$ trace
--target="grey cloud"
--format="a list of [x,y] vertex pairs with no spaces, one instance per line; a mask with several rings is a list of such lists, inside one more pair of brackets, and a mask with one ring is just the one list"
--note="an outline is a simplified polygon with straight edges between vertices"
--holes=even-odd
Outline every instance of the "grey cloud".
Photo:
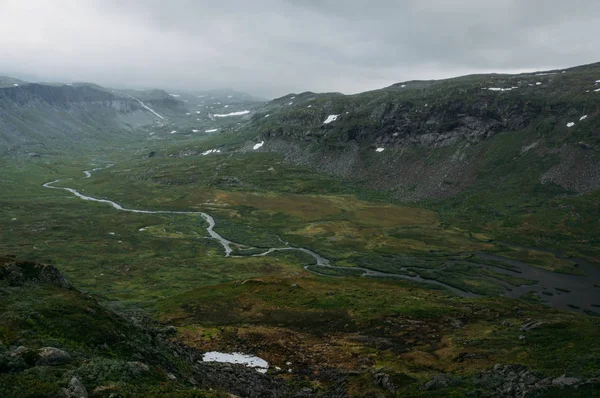
[[600,3],[596,0],[408,0],[334,0],[232,0],[210,1],[175,0],[54,0],[1,0],[3,11],[0,15],[0,73],[23,72],[52,78],[96,81],[102,84],[193,89],[231,87],[267,96],[275,96],[304,90],[354,92],[376,88],[404,80],[448,77],[463,73],[515,71],[565,67],[598,61],[595,39],[600,36]]

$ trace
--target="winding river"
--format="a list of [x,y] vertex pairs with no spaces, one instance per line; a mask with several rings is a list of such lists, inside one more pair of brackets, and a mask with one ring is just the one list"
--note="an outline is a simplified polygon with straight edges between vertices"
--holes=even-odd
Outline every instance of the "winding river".
[[[535,286],[527,285],[516,287],[503,284],[506,289],[505,296],[517,298],[532,291],[541,293],[547,304],[556,308],[574,310],[581,312],[585,310],[591,311],[600,309],[600,268],[581,261],[579,261],[586,274],[585,276],[573,275],[563,275],[539,269],[515,260],[510,260],[511,265],[518,269],[519,276],[537,281]],[[308,249],[300,247],[294,247],[283,241],[286,247],[265,248],[263,252],[244,256],[237,254],[232,256],[235,247],[256,250],[258,248],[248,247],[228,240],[214,230],[216,224],[214,218],[209,213],[194,211],[178,211],[129,209],[113,201],[105,199],[100,199],[85,195],[73,188],[54,186],[62,180],[56,180],[42,184],[46,188],[66,191],[83,200],[106,204],[120,211],[145,214],[163,214],[200,215],[208,224],[206,230],[210,237],[218,242],[223,248],[226,257],[257,257],[266,256],[279,251],[296,251],[306,253],[314,259],[315,264],[305,266],[305,269],[319,275],[330,276],[325,273],[326,270],[350,271],[363,277],[386,278],[402,279],[420,283],[440,286],[462,297],[479,297],[480,295],[464,291],[439,281],[411,275],[386,273],[359,267],[344,267],[331,265],[330,261],[317,253]],[[507,261],[507,259],[479,252],[478,256],[489,259]],[[483,268],[490,268],[505,274],[511,274],[515,271],[509,271],[488,265],[480,264]],[[85,178],[90,178],[92,173],[112,166],[107,166],[84,171]],[[319,268],[323,269],[323,273],[319,272]]]
[[[59,179],[43,184],[43,187],[51,189],[62,190],[69,192],[83,200],[106,204],[117,210],[126,212],[144,214],[161,214],[200,215],[208,224],[207,231],[210,237],[218,241],[223,248],[225,253],[225,257],[257,257],[265,256],[278,251],[297,251],[305,253],[313,257],[315,261],[314,267],[355,272],[362,272],[362,277],[375,277],[400,279],[440,286],[451,291],[458,296],[467,297],[478,297],[479,295],[461,290],[436,280],[425,279],[419,276],[413,276],[401,274],[385,273],[359,267],[344,267],[331,265],[330,261],[317,253],[306,248],[290,246],[287,242],[285,247],[268,248],[263,252],[246,256],[237,255],[232,256],[233,250],[232,246],[240,247],[245,246],[228,240],[214,230],[216,224],[214,219],[209,213],[193,211],[144,210],[127,208],[113,201],[105,199],[100,199],[85,195],[73,188],[54,186],[62,180]],[[84,171],[85,178],[90,178],[94,172],[111,167],[112,165],[96,168]],[[314,269],[307,265],[305,269],[318,275],[329,276]]]

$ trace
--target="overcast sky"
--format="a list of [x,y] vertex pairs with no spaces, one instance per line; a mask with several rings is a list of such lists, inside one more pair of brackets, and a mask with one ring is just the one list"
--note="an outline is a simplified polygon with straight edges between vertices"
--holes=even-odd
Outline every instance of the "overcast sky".
[[600,61],[600,0],[234,0],[0,0],[0,73],[65,81],[92,81],[103,85],[181,89],[233,88],[268,97],[303,91],[335,91],[350,93],[383,87],[404,80],[440,78],[478,72],[510,72],[559,68]]

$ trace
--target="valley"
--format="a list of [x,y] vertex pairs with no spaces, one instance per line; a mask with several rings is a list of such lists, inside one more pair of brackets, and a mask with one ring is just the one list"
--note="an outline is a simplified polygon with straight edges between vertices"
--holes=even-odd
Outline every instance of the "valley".
[[[477,75],[443,81],[409,82],[357,95],[300,93],[266,102],[231,91],[198,93],[113,90],[88,86],[28,87],[27,81],[0,89],[0,101],[21,98],[27,106],[0,106],[1,141],[7,150],[0,159],[0,252],[3,266],[0,275],[0,393],[10,397],[17,385],[29,396],[43,396],[64,387],[77,375],[93,397],[124,396],[377,396],[501,396],[508,387],[536,396],[593,396],[598,390],[600,346],[596,337],[600,320],[599,137],[600,109],[593,90],[600,66],[595,64],[546,75]],[[253,355],[269,363],[265,375],[245,366],[202,361],[206,352]],[[49,346],[67,350],[73,359],[59,366],[40,366],[35,351]],[[68,129],[54,124],[48,113],[63,112],[78,121]],[[69,287],[44,274],[50,266],[67,279]],[[113,130],[92,134],[91,127],[108,126]],[[61,135],[44,136],[38,132],[60,131]]]

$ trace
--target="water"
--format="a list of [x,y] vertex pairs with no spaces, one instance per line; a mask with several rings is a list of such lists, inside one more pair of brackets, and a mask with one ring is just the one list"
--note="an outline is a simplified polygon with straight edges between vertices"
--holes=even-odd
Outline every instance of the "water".
[[[476,265],[496,272],[536,281],[535,285],[525,285],[514,287],[503,281],[494,280],[505,288],[505,296],[513,298],[519,298],[533,291],[548,305],[561,309],[582,311],[586,310],[600,313],[600,267],[589,264],[580,259],[575,259],[579,266],[584,272],[586,276],[560,274],[533,267],[519,261],[484,253],[477,253],[483,259],[496,260],[513,266],[515,270],[509,270],[491,265],[483,264]],[[317,253],[305,248],[291,246],[285,241],[286,247],[266,248],[264,252],[251,255],[255,257],[266,256],[279,251],[299,251],[310,255],[315,261],[316,267],[344,270],[361,271],[363,277],[392,278],[441,286],[459,296],[464,297],[478,297],[479,295],[461,290],[436,280],[402,274],[385,273],[359,267],[340,267],[331,265],[330,261]],[[205,212],[187,211],[163,211],[128,209],[113,201],[105,199],[100,199],[85,195],[72,188],[53,186],[62,180],[56,180],[42,185],[46,188],[64,190],[83,200],[106,204],[120,211],[145,214],[161,214],[200,215],[208,224],[206,230],[210,237],[218,241],[223,248],[226,257],[230,257],[233,251],[233,247],[243,247],[244,245],[229,241],[214,230],[216,223],[213,217]],[[104,168],[97,168],[84,172],[86,178],[90,178],[92,172],[97,171]],[[306,266],[305,269],[316,274],[323,275]]]

